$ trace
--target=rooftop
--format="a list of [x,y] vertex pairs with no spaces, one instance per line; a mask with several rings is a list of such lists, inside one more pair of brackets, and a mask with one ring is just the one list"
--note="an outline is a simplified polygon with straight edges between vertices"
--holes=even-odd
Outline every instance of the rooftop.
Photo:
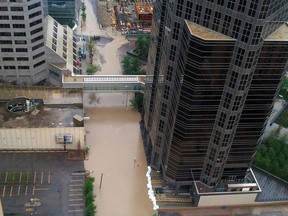
[[52,127],[50,128],[59,127],[73,127],[73,116],[78,115],[83,116],[83,109],[81,106],[71,105],[44,105],[43,110],[36,111],[38,112],[33,112],[30,114],[19,116],[8,112],[5,107],[6,103],[2,102],[0,105],[0,128],[35,128]]
[[264,40],[267,41],[288,41],[288,26],[286,23],[282,25],[275,31],[269,36]]
[[204,27],[192,22],[185,20],[186,23],[190,31],[191,35],[193,35],[200,38],[204,40],[234,40],[232,41],[236,40],[232,38],[223,34],[217,32]]
[[74,88],[73,89],[53,87],[35,86],[23,86],[0,84],[0,100],[7,100],[22,96],[32,99],[43,99],[45,105],[46,104],[73,104],[78,103],[82,104],[83,100],[82,99],[82,89],[78,89]]

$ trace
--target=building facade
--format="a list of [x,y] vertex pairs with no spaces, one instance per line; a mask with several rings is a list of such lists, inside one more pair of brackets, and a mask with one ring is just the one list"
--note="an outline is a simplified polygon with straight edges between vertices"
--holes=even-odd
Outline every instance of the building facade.
[[27,84],[43,82],[46,78],[46,67],[45,55],[44,36],[43,21],[44,15],[43,4],[41,0],[5,0],[0,2],[0,12],[1,10],[0,20],[0,79],[10,82],[14,82],[18,84],[22,83],[27,83]]
[[148,134],[146,143],[152,168],[161,170],[166,181],[175,184],[178,188],[182,185],[190,185],[194,181],[199,181],[211,187],[217,186],[221,181],[230,180],[243,180],[247,174],[247,170],[257,148],[268,117],[272,109],[274,98],[280,82],[287,67],[288,51],[288,27],[286,23],[288,11],[288,2],[284,0],[277,1],[269,0],[193,0],[160,0],[155,3],[147,71],[148,81],[145,86],[144,117],[144,123]]
[[54,19],[62,25],[67,25],[71,28],[73,28],[76,22],[76,0],[67,0],[63,1],[55,0],[46,0],[48,4],[48,11],[49,15],[53,17]]
[[62,86],[62,74],[76,72],[77,68],[76,62],[76,40],[72,29],[68,25],[63,26],[56,21],[51,17],[46,14],[45,1],[37,0],[32,0],[28,1],[24,0],[15,2],[0,2],[0,9],[1,12],[0,19],[0,80],[17,84],[31,84],[50,83],[58,86]]

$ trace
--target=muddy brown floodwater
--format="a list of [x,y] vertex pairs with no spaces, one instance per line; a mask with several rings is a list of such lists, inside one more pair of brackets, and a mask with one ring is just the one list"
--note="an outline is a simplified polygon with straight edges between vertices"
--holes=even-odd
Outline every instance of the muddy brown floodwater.
[[[122,93],[85,93],[84,98],[85,110],[86,116],[90,116],[90,120],[85,123],[85,128],[87,132],[86,138],[86,142],[90,149],[89,155],[89,159],[85,161],[85,168],[94,171],[93,175],[95,179],[94,191],[96,195],[97,215],[104,216],[153,216],[152,204],[148,197],[147,190],[147,180],[146,176],[147,168],[139,126],[140,116],[138,112],[130,107],[126,111],[126,95]],[[100,179],[103,172],[102,186],[100,190]],[[128,99],[133,94],[129,94]],[[133,162],[136,157],[136,163]]]

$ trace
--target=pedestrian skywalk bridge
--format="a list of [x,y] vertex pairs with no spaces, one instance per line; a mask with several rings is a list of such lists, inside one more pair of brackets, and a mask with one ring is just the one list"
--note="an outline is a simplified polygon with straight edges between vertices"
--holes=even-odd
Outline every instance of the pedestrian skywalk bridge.
[[[63,88],[82,88],[86,92],[138,92],[143,93],[145,84],[152,83],[154,77],[143,75],[76,75],[70,76],[62,76],[62,82]],[[163,76],[159,81],[163,82]]]

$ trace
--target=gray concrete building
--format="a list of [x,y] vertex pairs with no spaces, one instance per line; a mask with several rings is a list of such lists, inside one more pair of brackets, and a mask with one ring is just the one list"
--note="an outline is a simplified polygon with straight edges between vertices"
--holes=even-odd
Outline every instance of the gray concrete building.
[[60,86],[62,82],[62,75],[76,70],[76,44],[73,30],[67,26],[63,26],[56,21],[51,17],[46,15],[46,10],[43,1],[39,0],[34,0],[28,1],[24,0],[11,3],[8,1],[0,1],[0,9],[1,13],[0,18],[0,80],[17,84],[30,84],[49,83]]
[[[284,0],[277,1],[267,0],[204,0],[179,0],[175,1],[161,0],[156,2],[152,25],[151,42],[149,53],[147,75],[152,81],[146,83],[144,102],[145,112],[143,118],[146,131],[146,140],[145,144],[148,161],[154,169],[161,171],[166,182],[175,185],[177,190],[192,186],[194,197],[201,201],[200,189],[217,192],[223,189],[227,192],[231,183],[242,184],[254,182],[259,186],[254,178],[247,178],[247,170],[255,153],[272,108],[279,84],[287,67],[288,51],[288,26],[286,22],[288,11],[288,2]],[[247,187],[239,187],[232,190],[247,191]],[[248,192],[255,190],[248,187]]]
[[4,0],[0,2],[0,12],[1,10],[0,20],[0,79],[10,82],[14,82],[18,84],[23,83],[31,84],[34,83],[44,82],[47,76],[46,69],[47,67],[45,57],[44,35],[43,22],[44,15],[43,4],[40,0],[14,0],[16,1],[8,0]]

